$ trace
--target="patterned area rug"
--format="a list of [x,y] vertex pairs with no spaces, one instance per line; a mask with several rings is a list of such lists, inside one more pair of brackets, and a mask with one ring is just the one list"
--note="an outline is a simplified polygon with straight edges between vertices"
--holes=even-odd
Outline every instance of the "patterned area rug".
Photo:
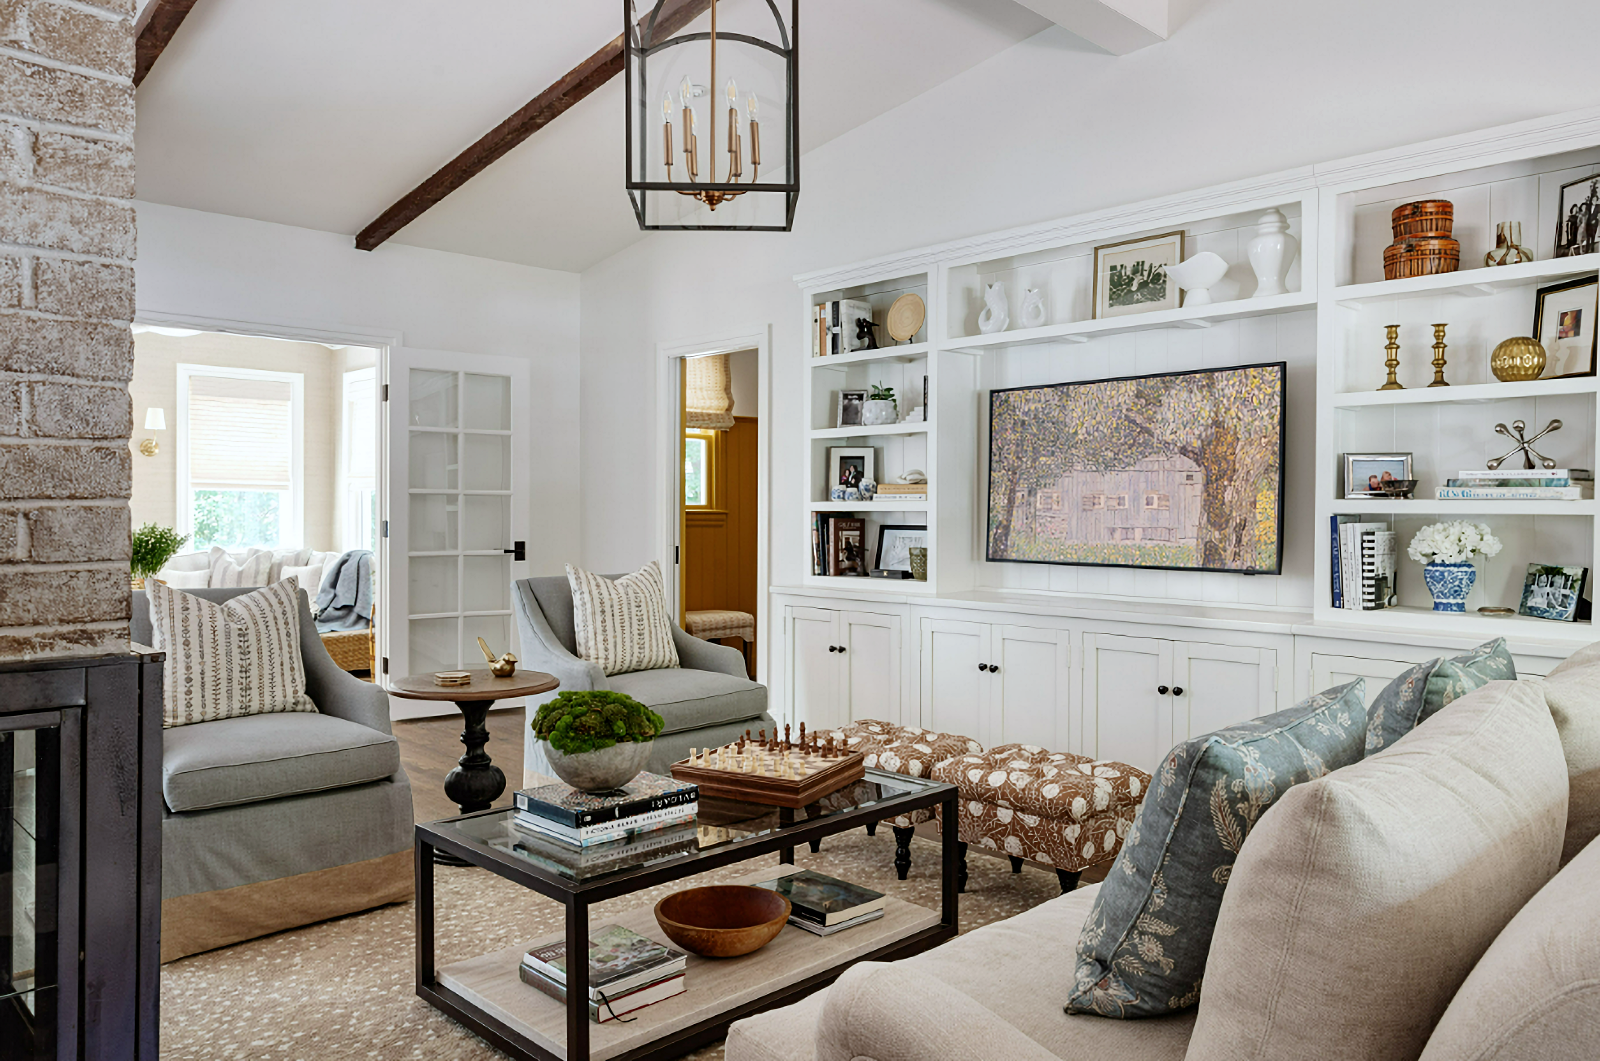
[[[329,1061],[405,1058],[475,1061],[506,1056],[417,998],[414,992],[414,907],[407,902],[179,960],[162,968],[161,1051],[164,1061],[216,1061],[234,1058],[314,1059]],[[481,869],[436,868],[437,960],[442,965],[562,930],[562,907]],[[796,853],[797,864],[862,884],[937,910],[940,854],[937,843],[918,836],[913,842],[913,865],[906,882],[895,879],[893,835],[886,826],[870,839],[863,830],[828,838],[817,855],[802,846]],[[960,907],[963,932],[1016,914],[1060,894],[1055,873],[1030,865],[1014,877],[1007,860],[971,853],[969,883]],[[774,855],[596,906],[593,917],[603,922],[608,912],[651,903],[677,888],[739,877],[778,860]],[[697,1061],[721,1061],[721,1043],[687,1055]]]

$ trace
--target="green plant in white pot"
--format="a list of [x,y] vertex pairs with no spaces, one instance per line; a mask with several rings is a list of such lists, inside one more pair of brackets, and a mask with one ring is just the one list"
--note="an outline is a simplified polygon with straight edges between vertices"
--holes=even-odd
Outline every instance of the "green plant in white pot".
[[1477,556],[1493,557],[1501,551],[1502,544],[1486,524],[1463,521],[1450,521],[1423,526],[1408,546],[1408,556],[1424,565],[1424,579],[1433,598],[1433,610],[1443,612],[1464,612],[1466,599],[1475,581],[1476,570],[1471,561]]
[[188,540],[188,535],[179,535],[174,529],[147,523],[133,533],[130,560],[131,578],[136,588],[142,588],[144,579],[154,576],[174,557]]
[[623,787],[641,771],[649,758],[654,739],[665,725],[662,717],[626,695],[608,690],[565,691],[540,707],[530,725],[553,771],[566,783],[584,792],[607,792]]
[[863,425],[876,426],[896,423],[898,418],[897,407],[893,388],[872,384],[868,399],[863,403],[862,416]]

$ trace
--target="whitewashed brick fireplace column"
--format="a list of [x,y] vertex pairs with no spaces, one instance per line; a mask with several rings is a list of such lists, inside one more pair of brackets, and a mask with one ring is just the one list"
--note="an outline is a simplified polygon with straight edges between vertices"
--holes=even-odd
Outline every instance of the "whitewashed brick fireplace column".
[[134,310],[134,34],[135,0],[0,0],[0,658],[85,654],[125,648],[128,634],[128,587],[132,345],[130,325]]

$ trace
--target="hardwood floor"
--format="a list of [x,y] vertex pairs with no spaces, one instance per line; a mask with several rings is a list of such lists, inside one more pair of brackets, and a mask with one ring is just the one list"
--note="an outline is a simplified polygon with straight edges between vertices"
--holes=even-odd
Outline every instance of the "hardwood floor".
[[[457,815],[461,812],[443,793],[443,780],[464,752],[460,739],[463,724],[460,715],[449,717],[405,720],[394,723],[393,728],[401,748],[401,760],[412,785],[415,821],[432,821]],[[509,806],[512,792],[523,784],[523,740],[524,708],[518,707],[489,712],[487,724],[491,737],[485,749],[495,763],[507,776],[507,790],[499,802]]]

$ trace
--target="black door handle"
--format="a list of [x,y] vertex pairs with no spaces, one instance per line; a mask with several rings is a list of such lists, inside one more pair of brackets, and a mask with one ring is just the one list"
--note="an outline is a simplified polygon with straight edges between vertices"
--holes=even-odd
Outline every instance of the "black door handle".
[[978,664],[978,669],[982,672],[987,672],[989,669],[989,665],[985,663]]
[[521,562],[526,560],[526,543],[523,541],[516,541],[513,548],[503,550],[503,553],[512,555],[515,562]]
[[1158,693],[1162,695],[1168,694],[1170,690],[1168,686],[1162,685],[1158,687]]
[[1174,686],[1172,692],[1174,696],[1182,696],[1184,691],[1181,686]]

